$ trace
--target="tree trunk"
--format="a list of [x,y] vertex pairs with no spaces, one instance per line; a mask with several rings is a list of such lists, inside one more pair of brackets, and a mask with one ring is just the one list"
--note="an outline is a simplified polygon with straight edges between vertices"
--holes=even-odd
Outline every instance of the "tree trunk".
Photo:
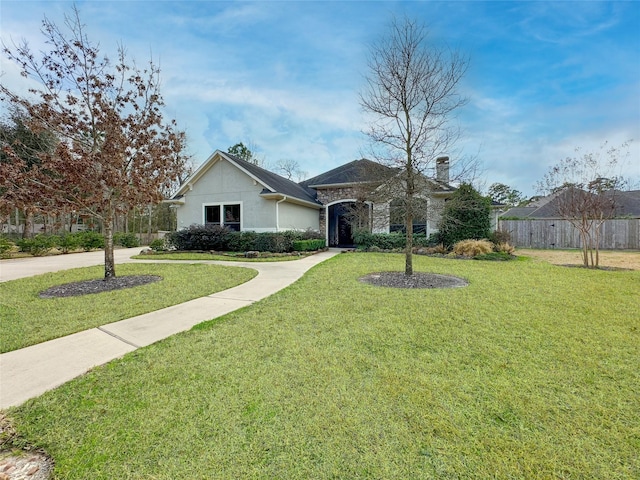
[[105,241],[105,274],[104,276],[105,280],[116,277],[114,255],[113,230],[114,216],[111,211],[104,220],[103,224]]
[[25,212],[25,227],[23,231],[22,238],[29,238],[33,237],[34,223],[34,217],[33,213],[27,210]]
[[409,276],[413,275],[412,251],[413,249],[413,217],[410,211],[407,215],[406,232],[406,241],[405,264],[405,275]]
[[148,226],[147,237],[147,241],[146,245],[148,245],[151,243],[152,223],[152,214],[153,206],[150,204],[148,207]]
[[405,267],[405,275],[409,276],[413,275],[413,260],[412,256],[413,244],[413,191],[413,180],[412,177],[409,181],[411,185],[407,190],[406,203],[406,211],[405,222],[406,234]]

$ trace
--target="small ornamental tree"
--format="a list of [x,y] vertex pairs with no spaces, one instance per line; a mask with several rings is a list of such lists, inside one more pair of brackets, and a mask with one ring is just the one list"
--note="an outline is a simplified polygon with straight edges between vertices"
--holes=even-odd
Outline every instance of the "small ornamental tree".
[[618,193],[628,184],[621,175],[616,175],[629,155],[629,141],[617,147],[609,147],[606,142],[595,152],[583,152],[576,148],[576,156],[564,158],[548,170],[542,181],[538,182],[537,188],[542,194],[555,196],[551,203],[557,216],[568,221],[579,233],[581,239],[583,263],[585,267],[599,267],[599,246],[602,226],[606,220],[614,218],[618,210]]
[[66,19],[67,31],[63,31],[45,17],[42,30],[50,50],[39,55],[32,51],[26,43],[3,48],[7,57],[21,68],[23,76],[35,80],[40,85],[29,90],[30,96],[21,96],[0,85],[1,98],[25,113],[29,129],[35,133],[46,131],[57,137],[54,151],[34,152],[38,159],[29,166],[16,149],[10,145],[3,147],[12,167],[3,177],[3,197],[19,191],[34,198],[45,198],[61,211],[75,210],[87,212],[102,221],[105,240],[105,279],[115,277],[113,250],[113,233],[116,214],[128,212],[131,208],[157,203],[163,199],[162,193],[183,173],[188,158],[181,154],[185,140],[184,132],[178,131],[174,121],[165,122],[161,110],[163,102],[159,89],[160,81],[158,67],[150,61],[146,69],[141,69],[128,63],[124,48],[120,46],[117,62],[111,63],[88,38],[76,8]]
[[490,200],[482,195],[469,184],[464,182],[445,205],[439,225],[438,240],[448,248],[462,240],[487,238],[490,234],[491,223],[490,216]]

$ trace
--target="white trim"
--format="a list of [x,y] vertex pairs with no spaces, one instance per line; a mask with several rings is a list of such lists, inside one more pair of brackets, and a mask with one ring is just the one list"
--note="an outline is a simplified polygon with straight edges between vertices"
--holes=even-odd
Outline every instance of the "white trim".
[[[244,214],[243,201],[225,201],[223,202],[208,202],[202,204],[202,225],[206,225],[206,207],[211,206],[220,206],[222,207],[230,205],[240,205],[240,231],[244,231]],[[224,226],[223,208],[220,213],[221,223],[220,225]]]

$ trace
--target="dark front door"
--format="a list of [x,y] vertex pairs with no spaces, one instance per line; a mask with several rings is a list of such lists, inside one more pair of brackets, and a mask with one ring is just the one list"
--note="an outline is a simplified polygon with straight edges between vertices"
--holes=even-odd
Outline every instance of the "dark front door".
[[354,244],[352,235],[352,231],[351,222],[344,216],[338,216],[338,247],[353,247]]
[[351,211],[350,207],[353,202],[345,202],[329,206],[328,211],[328,220],[329,226],[328,230],[329,236],[329,246],[331,247],[352,248],[354,245],[352,235],[352,229],[350,215]]

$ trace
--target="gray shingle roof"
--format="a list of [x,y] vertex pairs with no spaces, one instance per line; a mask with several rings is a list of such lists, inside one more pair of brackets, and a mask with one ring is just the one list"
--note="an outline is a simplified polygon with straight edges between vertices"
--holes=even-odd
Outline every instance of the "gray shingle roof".
[[248,172],[270,188],[262,193],[278,193],[295,198],[320,205],[320,202],[318,202],[316,192],[312,189],[305,187],[266,169],[262,168],[255,164],[245,161],[234,155],[225,152],[225,155],[239,166]]
[[[508,210],[501,217],[511,217],[537,219],[553,219],[559,217],[556,211],[556,205],[558,197],[569,194],[566,189],[538,200],[526,207],[515,207]],[[612,195],[615,197],[616,209],[616,217],[622,217],[629,216],[635,218],[640,218],[640,190],[628,191],[620,191],[616,190],[608,192],[608,195]]]
[[614,190],[616,191],[610,192],[614,197],[617,207],[617,216],[630,216],[636,218],[640,218],[640,190],[622,191]]
[[303,187],[316,186],[327,186],[332,185],[373,182],[388,178],[396,174],[397,170],[380,164],[367,159],[360,159],[348,163],[300,183]]

